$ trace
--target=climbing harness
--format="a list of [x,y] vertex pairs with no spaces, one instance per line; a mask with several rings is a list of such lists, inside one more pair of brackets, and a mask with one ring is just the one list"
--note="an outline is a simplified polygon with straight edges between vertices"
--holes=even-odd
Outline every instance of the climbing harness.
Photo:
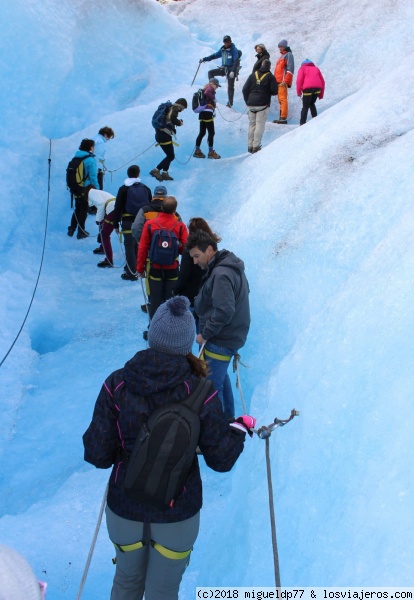
[[184,551],[175,551],[167,548],[158,543],[151,540],[151,546],[156,550],[163,556],[169,559],[176,560],[181,560],[188,557],[194,548]]
[[294,417],[299,415],[299,412],[292,408],[290,416],[288,419],[283,420],[275,418],[273,423],[267,426],[262,426],[257,430],[253,429],[253,432],[257,434],[260,439],[265,439],[266,443],[266,460],[268,484],[269,502],[271,524],[272,540],[276,588],[280,589],[281,585],[278,552],[277,546],[276,529],[272,483],[269,450],[269,439],[272,432],[277,428],[285,425],[291,421]]
[[52,140],[49,139],[49,147],[48,170],[48,183],[47,202],[45,223],[45,227],[42,251],[38,274],[32,296],[27,311],[20,328],[9,349],[3,358],[0,363],[0,369],[3,364],[9,355],[18,339],[23,329],[30,312],[31,308],[37,289],[42,269],[44,258],[45,253],[46,239],[48,227],[48,221],[50,201],[50,190],[51,168],[51,162]]
[[107,483],[101,505],[97,523],[95,529],[94,534],[89,552],[86,563],[82,578],[76,598],[76,600],[80,600],[83,590],[86,579],[94,550],[96,543],[97,538],[101,524],[109,487],[109,482]]

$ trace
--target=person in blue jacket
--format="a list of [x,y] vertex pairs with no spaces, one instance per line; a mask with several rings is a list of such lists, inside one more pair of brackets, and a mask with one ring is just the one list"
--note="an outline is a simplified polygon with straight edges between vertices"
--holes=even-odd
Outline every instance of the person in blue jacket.
[[222,61],[222,66],[218,68],[208,71],[208,80],[218,76],[226,76],[228,84],[228,101],[227,106],[232,107],[233,105],[235,80],[237,76],[240,60],[239,52],[229,35],[225,35],[223,39],[223,46],[216,52],[204,58],[200,59],[200,63],[210,61],[221,57]]
[[88,212],[88,193],[91,188],[99,189],[97,174],[97,166],[94,153],[95,144],[94,140],[84,138],[81,143],[78,150],[75,155],[75,158],[86,157],[83,162],[83,186],[85,189],[85,193],[79,196],[75,196],[75,209],[73,213],[70,226],[68,228],[68,236],[72,237],[78,228],[77,239],[82,239],[88,237],[89,233],[85,229],[85,225]]

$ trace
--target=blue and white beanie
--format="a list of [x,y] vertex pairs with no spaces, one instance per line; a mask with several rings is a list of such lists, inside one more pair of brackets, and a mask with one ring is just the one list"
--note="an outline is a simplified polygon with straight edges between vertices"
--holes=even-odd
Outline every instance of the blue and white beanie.
[[168,300],[157,309],[150,323],[148,335],[148,340],[150,348],[174,355],[186,355],[191,353],[196,331],[194,317],[189,309],[190,303],[187,297],[181,296],[177,296]]

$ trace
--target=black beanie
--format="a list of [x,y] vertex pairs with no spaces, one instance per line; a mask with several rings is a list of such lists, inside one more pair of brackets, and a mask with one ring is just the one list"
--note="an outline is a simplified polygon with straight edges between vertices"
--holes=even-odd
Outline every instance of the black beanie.
[[186,99],[182,98],[178,98],[180,99],[176,100],[176,104],[180,104],[184,108],[186,109],[188,105],[187,106],[187,102]]

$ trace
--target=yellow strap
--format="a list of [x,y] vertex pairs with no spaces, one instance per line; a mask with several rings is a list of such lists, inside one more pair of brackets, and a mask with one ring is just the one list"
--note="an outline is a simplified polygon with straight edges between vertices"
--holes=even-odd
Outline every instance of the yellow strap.
[[122,217],[134,217],[136,216],[129,213],[124,213],[123,212]]
[[[149,275],[149,279],[156,281],[162,281],[163,279],[164,278],[158,277],[154,277],[153,275]],[[174,277],[172,278],[167,278],[169,282],[170,281],[177,281],[178,279],[178,277]],[[164,273],[168,273],[168,270],[165,270]],[[173,270],[172,268],[171,270]]]
[[269,73],[269,72],[264,73],[259,79],[258,72],[259,71],[255,71],[256,81],[259,86],[261,82]]
[[230,356],[222,355],[214,353],[210,351],[205,348],[203,353],[204,353],[205,356],[216,359],[217,360],[228,362],[230,362],[232,357]]
[[181,560],[188,557],[192,551],[192,548],[186,551],[180,552],[171,550],[165,547],[158,543],[152,541],[151,543],[154,548],[163,556],[169,559],[176,560]]
[[108,199],[105,203],[105,212],[106,210],[106,209],[109,203],[110,203],[116,200],[116,198],[112,198]]
[[113,542],[114,546],[120,550],[122,552],[127,552],[137,550],[145,546],[146,545],[145,541],[139,541],[139,542],[131,544],[125,545],[120,545]]
[[310,96],[314,94],[319,95],[321,91],[322,90],[318,90],[314,92],[303,92],[303,96]]
[[171,140],[167,142],[159,142],[154,145],[156,146],[160,145],[161,146],[169,144],[175,144],[173,145],[178,146],[180,145],[176,142],[172,140]]
[[113,224],[113,221],[109,220],[105,218],[104,221],[105,222],[109,224]]
[[214,120],[214,118],[210,119],[201,119],[199,120],[206,123],[210,122],[213,122]]
[[122,230],[122,234],[131,234],[132,232],[132,230]]

